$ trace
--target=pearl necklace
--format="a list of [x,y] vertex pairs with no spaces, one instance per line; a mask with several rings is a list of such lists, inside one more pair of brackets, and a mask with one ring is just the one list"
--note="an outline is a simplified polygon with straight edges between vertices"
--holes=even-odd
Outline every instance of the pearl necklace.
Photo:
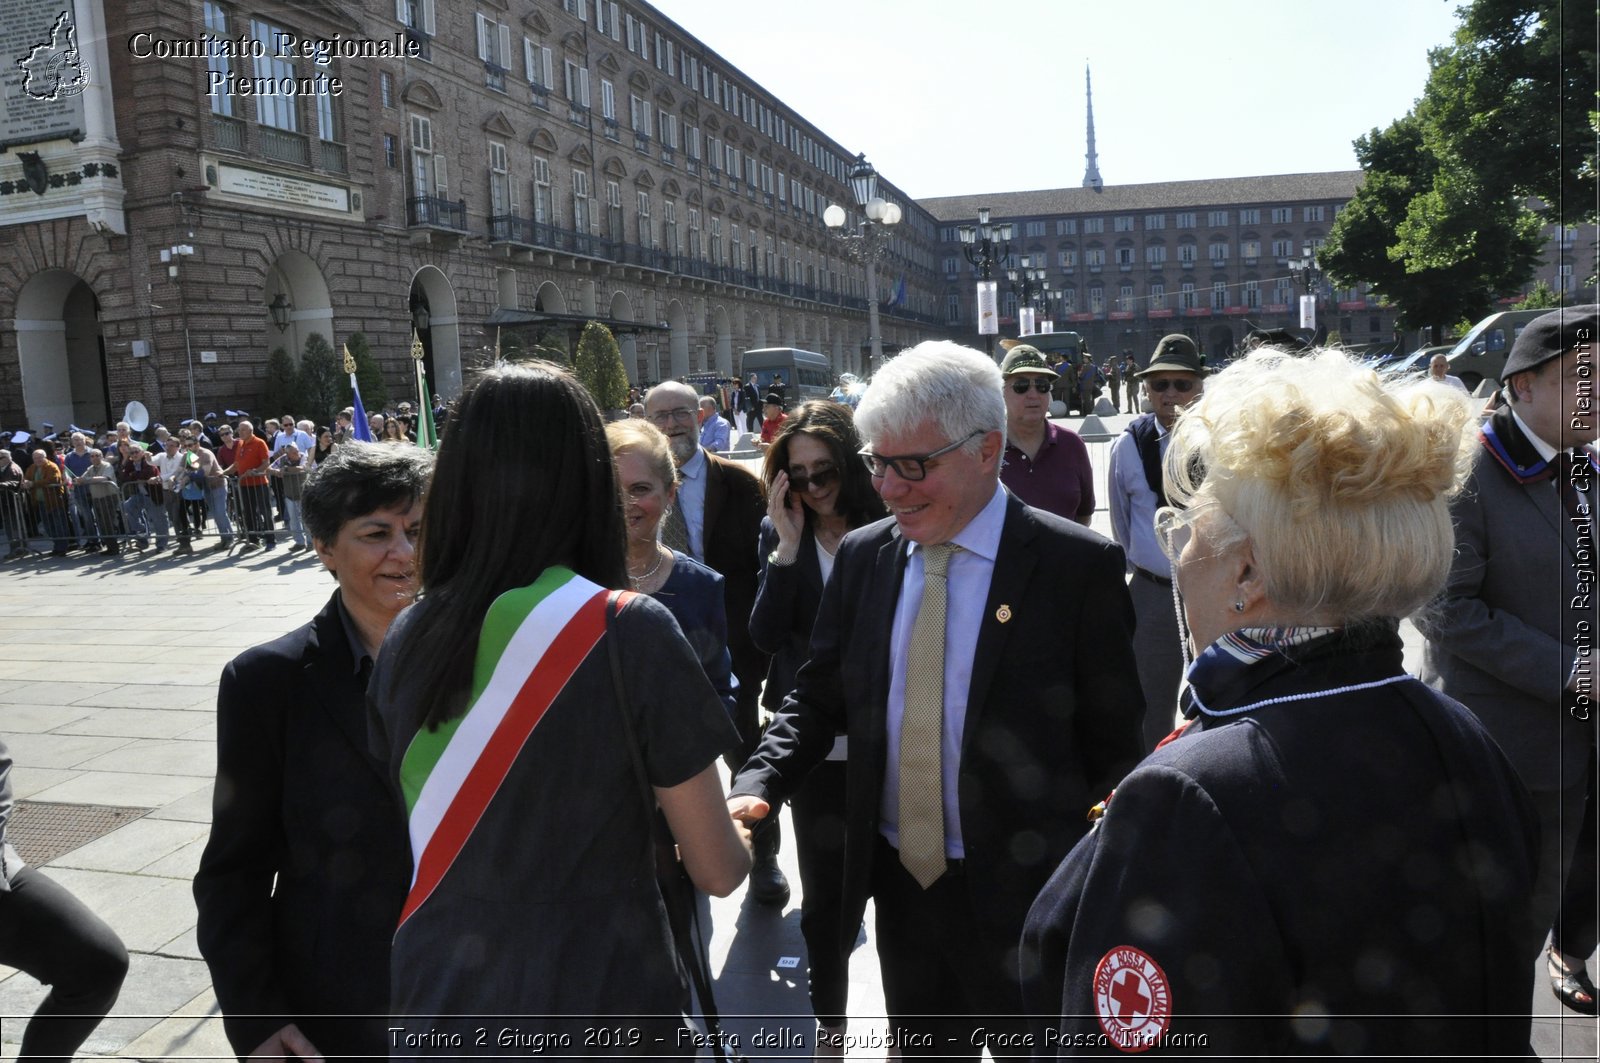
[[656,551],[657,559],[655,565],[642,575],[634,576],[630,570],[629,577],[635,589],[640,588],[652,578],[659,571],[666,557],[658,547]]

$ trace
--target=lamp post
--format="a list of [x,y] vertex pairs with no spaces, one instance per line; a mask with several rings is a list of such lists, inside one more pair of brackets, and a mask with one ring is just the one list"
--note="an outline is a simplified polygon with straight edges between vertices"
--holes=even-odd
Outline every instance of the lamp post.
[[856,233],[846,234],[843,229],[847,221],[847,212],[837,204],[830,204],[824,212],[824,222],[845,247],[848,254],[865,265],[866,295],[869,322],[870,372],[882,366],[883,357],[877,289],[877,262],[887,251],[891,237],[889,228],[899,223],[903,214],[898,204],[880,198],[877,194],[877,173],[863,155],[859,154],[848,175],[853,196],[864,215]]
[[194,377],[192,349],[187,311],[186,293],[180,279],[179,263],[184,258],[194,255],[194,247],[189,243],[173,245],[160,251],[161,261],[167,264],[169,277],[178,288],[180,312],[185,340],[188,388],[191,410],[191,419],[198,419]]
[[1301,283],[1305,294],[1301,297],[1299,319],[1300,327],[1311,329],[1314,337],[1320,330],[1317,312],[1317,291],[1320,281],[1320,272],[1313,245],[1307,240],[1303,245],[1300,259],[1290,259],[1287,264],[1293,278]]
[[[1038,330],[1034,314],[1036,297],[1043,304],[1042,308],[1048,308],[1051,293],[1049,283],[1046,279],[1047,272],[1042,263],[1028,256],[1022,256],[1019,261],[1019,268],[1007,268],[1005,272],[1013,291],[1017,294],[1019,310],[1019,336],[1033,334]],[[1023,321],[1024,309],[1028,320]]]
[[994,265],[1009,254],[1009,243],[1015,230],[1011,223],[990,224],[990,208],[979,207],[977,225],[960,225],[959,232],[965,257],[978,273],[976,296],[979,333],[985,336],[986,352],[993,358],[993,337],[998,331],[997,289],[993,276]]

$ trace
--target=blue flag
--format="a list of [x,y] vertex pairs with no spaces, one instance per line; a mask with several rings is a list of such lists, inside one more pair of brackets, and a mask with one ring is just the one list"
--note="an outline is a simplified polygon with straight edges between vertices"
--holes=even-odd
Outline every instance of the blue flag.
[[360,394],[356,376],[353,372],[350,377],[353,395],[353,434],[356,439],[365,442],[374,442],[367,414],[364,408]]

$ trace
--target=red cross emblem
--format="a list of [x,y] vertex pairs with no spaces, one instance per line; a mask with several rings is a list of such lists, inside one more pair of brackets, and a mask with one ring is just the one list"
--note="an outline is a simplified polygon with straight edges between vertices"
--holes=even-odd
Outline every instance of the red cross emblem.
[[1093,989],[1100,1026],[1112,1043],[1123,1052],[1142,1052],[1157,1044],[1170,1024],[1172,1005],[1169,983],[1163,970],[1148,954],[1133,946],[1119,946],[1111,950],[1099,961],[1094,974]]

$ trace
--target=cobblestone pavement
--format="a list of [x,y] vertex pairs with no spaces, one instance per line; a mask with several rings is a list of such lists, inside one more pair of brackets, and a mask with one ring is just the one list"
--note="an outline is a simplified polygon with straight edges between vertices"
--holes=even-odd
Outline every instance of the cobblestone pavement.
[[[0,616],[7,617],[7,652],[0,660],[0,726],[16,761],[13,778],[17,799],[94,811],[96,805],[135,809],[135,819],[46,863],[49,873],[108,921],[132,951],[132,965],[117,1007],[84,1047],[86,1056],[148,1060],[230,1058],[206,969],[197,952],[190,882],[208,831],[214,759],[214,696],[221,667],[240,651],[290,630],[313,616],[333,587],[312,555],[277,552],[226,559],[202,541],[195,557],[27,559],[0,564]],[[746,902],[742,892],[710,904],[712,960],[727,1026],[750,1056],[809,1056],[811,1033],[796,889],[793,901],[782,912]],[[851,965],[852,1058],[880,1059],[883,1005],[868,910],[867,925]],[[1595,1022],[1559,1016],[1560,1007],[1539,977],[1534,983],[1535,1045],[1546,1058],[1596,1058]],[[23,1023],[46,991],[29,977],[0,966],[0,1056],[15,1057]],[[1421,644],[1407,629],[1407,664],[1415,667]],[[792,845],[786,845],[782,862],[798,888]],[[1095,527],[1109,530],[1102,511]]]

